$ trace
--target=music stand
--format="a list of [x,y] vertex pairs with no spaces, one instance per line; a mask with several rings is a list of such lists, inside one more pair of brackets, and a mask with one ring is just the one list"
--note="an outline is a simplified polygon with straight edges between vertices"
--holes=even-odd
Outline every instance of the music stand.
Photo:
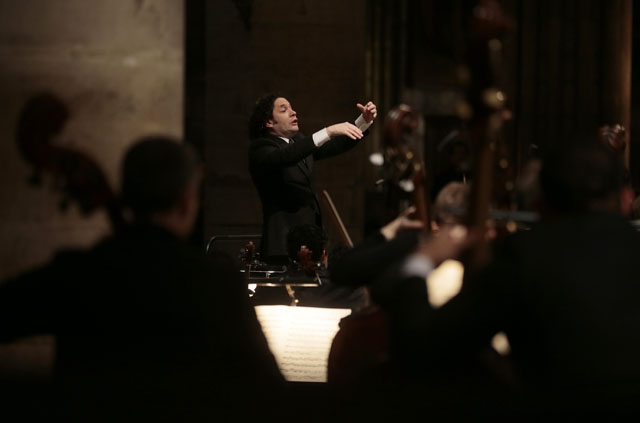
[[[246,275],[247,282],[249,286],[262,287],[284,287],[291,300],[291,306],[297,305],[298,300],[295,296],[295,288],[300,287],[318,287],[322,285],[327,276],[315,271],[312,276],[298,271],[286,265],[274,265],[265,263],[259,260],[259,256],[246,258],[246,256],[242,261],[244,265],[240,272]],[[246,241],[261,240],[261,234],[226,234],[224,235],[215,235],[210,237],[206,245],[205,249],[206,255],[212,252],[217,241]],[[253,289],[249,287],[250,295],[254,293]]]

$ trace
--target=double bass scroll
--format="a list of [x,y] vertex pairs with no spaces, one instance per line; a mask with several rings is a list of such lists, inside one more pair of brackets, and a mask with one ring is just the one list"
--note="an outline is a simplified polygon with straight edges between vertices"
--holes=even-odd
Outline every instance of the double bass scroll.
[[[470,137],[477,151],[475,162],[467,225],[471,229],[480,233],[484,232],[490,209],[495,170],[495,160],[497,139],[508,111],[505,109],[506,95],[498,86],[502,55],[502,38],[516,26],[510,17],[504,14],[499,3],[494,0],[481,0],[473,8],[470,15],[467,52],[467,65],[472,78],[467,90],[468,105],[460,110],[467,110],[468,114],[459,116],[468,122]],[[469,253],[465,261],[465,268],[476,269],[489,260],[489,247],[483,238]]]
[[[410,194],[411,201],[416,208],[416,216],[424,225],[424,230],[429,231],[430,210],[427,193],[428,187],[424,162],[421,149],[411,143],[412,135],[418,126],[418,116],[407,104],[400,104],[389,111],[385,119],[384,132],[384,142],[385,146],[384,157],[385,166],[387,171],[385,175],[391,191],[389,194],[391,202],[399,202],[401,196],[392,194],[400,190]],[[393,217],[397,216],[401,210],[397,209],[398,203],[394,209]]]
[[125,223],[120,203],[103,170],[93,158],[82,151],[54,143],[55,138],[61,134],[71,116],[68,106],[54,94],[43,92],[30,98],[23,107],[19,118],[17,132],[17,143],[24,160],[32,166],[34,174],[29,181],[32,185],[39,186],[43,184],[43,175],[50,175],[53,179],[53,188],[61,194],[60,209],[64,211],[70,203],[75,202],[84,215],[89,215],[98,210],[106,210],[113,230],[116,232],[122,229]]

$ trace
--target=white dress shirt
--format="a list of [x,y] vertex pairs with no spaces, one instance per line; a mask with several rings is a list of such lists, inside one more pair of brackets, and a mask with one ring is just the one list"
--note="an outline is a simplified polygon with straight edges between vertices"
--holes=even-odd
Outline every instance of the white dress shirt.
[[[313,141],[317,148],[321,146],[330,139],[326,127],[316,132],[312,135]],[[371,125],[374,121],[367,123],[361,113],[355,121],[355,126],[359,128],[363,132],[367,130]],[[289,139],[283,137],[279,137],[288,143],[289,143]]]

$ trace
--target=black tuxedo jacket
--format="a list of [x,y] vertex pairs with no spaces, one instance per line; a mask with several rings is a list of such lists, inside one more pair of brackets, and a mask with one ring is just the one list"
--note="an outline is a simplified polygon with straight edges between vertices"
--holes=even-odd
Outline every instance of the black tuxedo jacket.
[[320,147],[316,147],[311,136],[297,134],[291,144],[276,136],[268,136],[252,140],[249,149],[249,168],[252,179],[262,202],[263,216],[263,228],[261,250],[263,256],[286,256],[286,237],[290,228],[298,225],[309,224],[322,225],[320,205],[315,194],[314,161],[332,157],[347,151],[356,146],[359,140],[353,140],[345,136],[332,138]]

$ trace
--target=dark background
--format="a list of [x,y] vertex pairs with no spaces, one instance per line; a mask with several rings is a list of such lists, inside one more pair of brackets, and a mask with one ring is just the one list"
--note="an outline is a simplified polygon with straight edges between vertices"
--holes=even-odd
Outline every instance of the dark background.
[[[456,114],[456,104],[467,95],[458,74],[467,62],[469,47],[464,35],[469,26],[465,18],[475,2],[464,0],[442,1],[429,0],[283,1],[220,1],[188,0],[186,11],[186,60],[185,135],[202,150],[207,164],[204,217],[202,224],[204,238],[221,234],[251,234],[260,232],[260,205],[247,173],[246,151],[248,146],[246,123],[252,104],[261,94],[276,89],[284,92],[297,110],[302,131],[311,133],[328,124],[356,116],[355,103],[372,99],[379,107],[379,117],[364,145],[343,156],[317,165],[318,188],[330,192],[349,232],[356,241],[362,237],[369,214],[375,214],[375,204],[365,201],[374,190],[378,172],[368,161],[369,153],[382,151],[384,119],[391,108],[405,102],[421,116],[419,133],[430,182],[447,166],[450,144],[441,144],[455,129],[464,132],[465,124]],[[621,123],[630,131],[630,148],[626,153],[634,181],[638,182],[633,121],[636,114],[631,95],[632,1],[576,0],[552,1],[502,1],[503,11],[514,20],[515,28],[503,37],[502,63],[495,67],[496,83],[507,95],[507,106],[513,113],[513,119],[505,125],[497,155],[504,161],[494,189],[503,207],[514,203],[513,187],[524,164],[556,141],[595,132],[599,125]],[[466,141],[463,135],[449,139]]]

